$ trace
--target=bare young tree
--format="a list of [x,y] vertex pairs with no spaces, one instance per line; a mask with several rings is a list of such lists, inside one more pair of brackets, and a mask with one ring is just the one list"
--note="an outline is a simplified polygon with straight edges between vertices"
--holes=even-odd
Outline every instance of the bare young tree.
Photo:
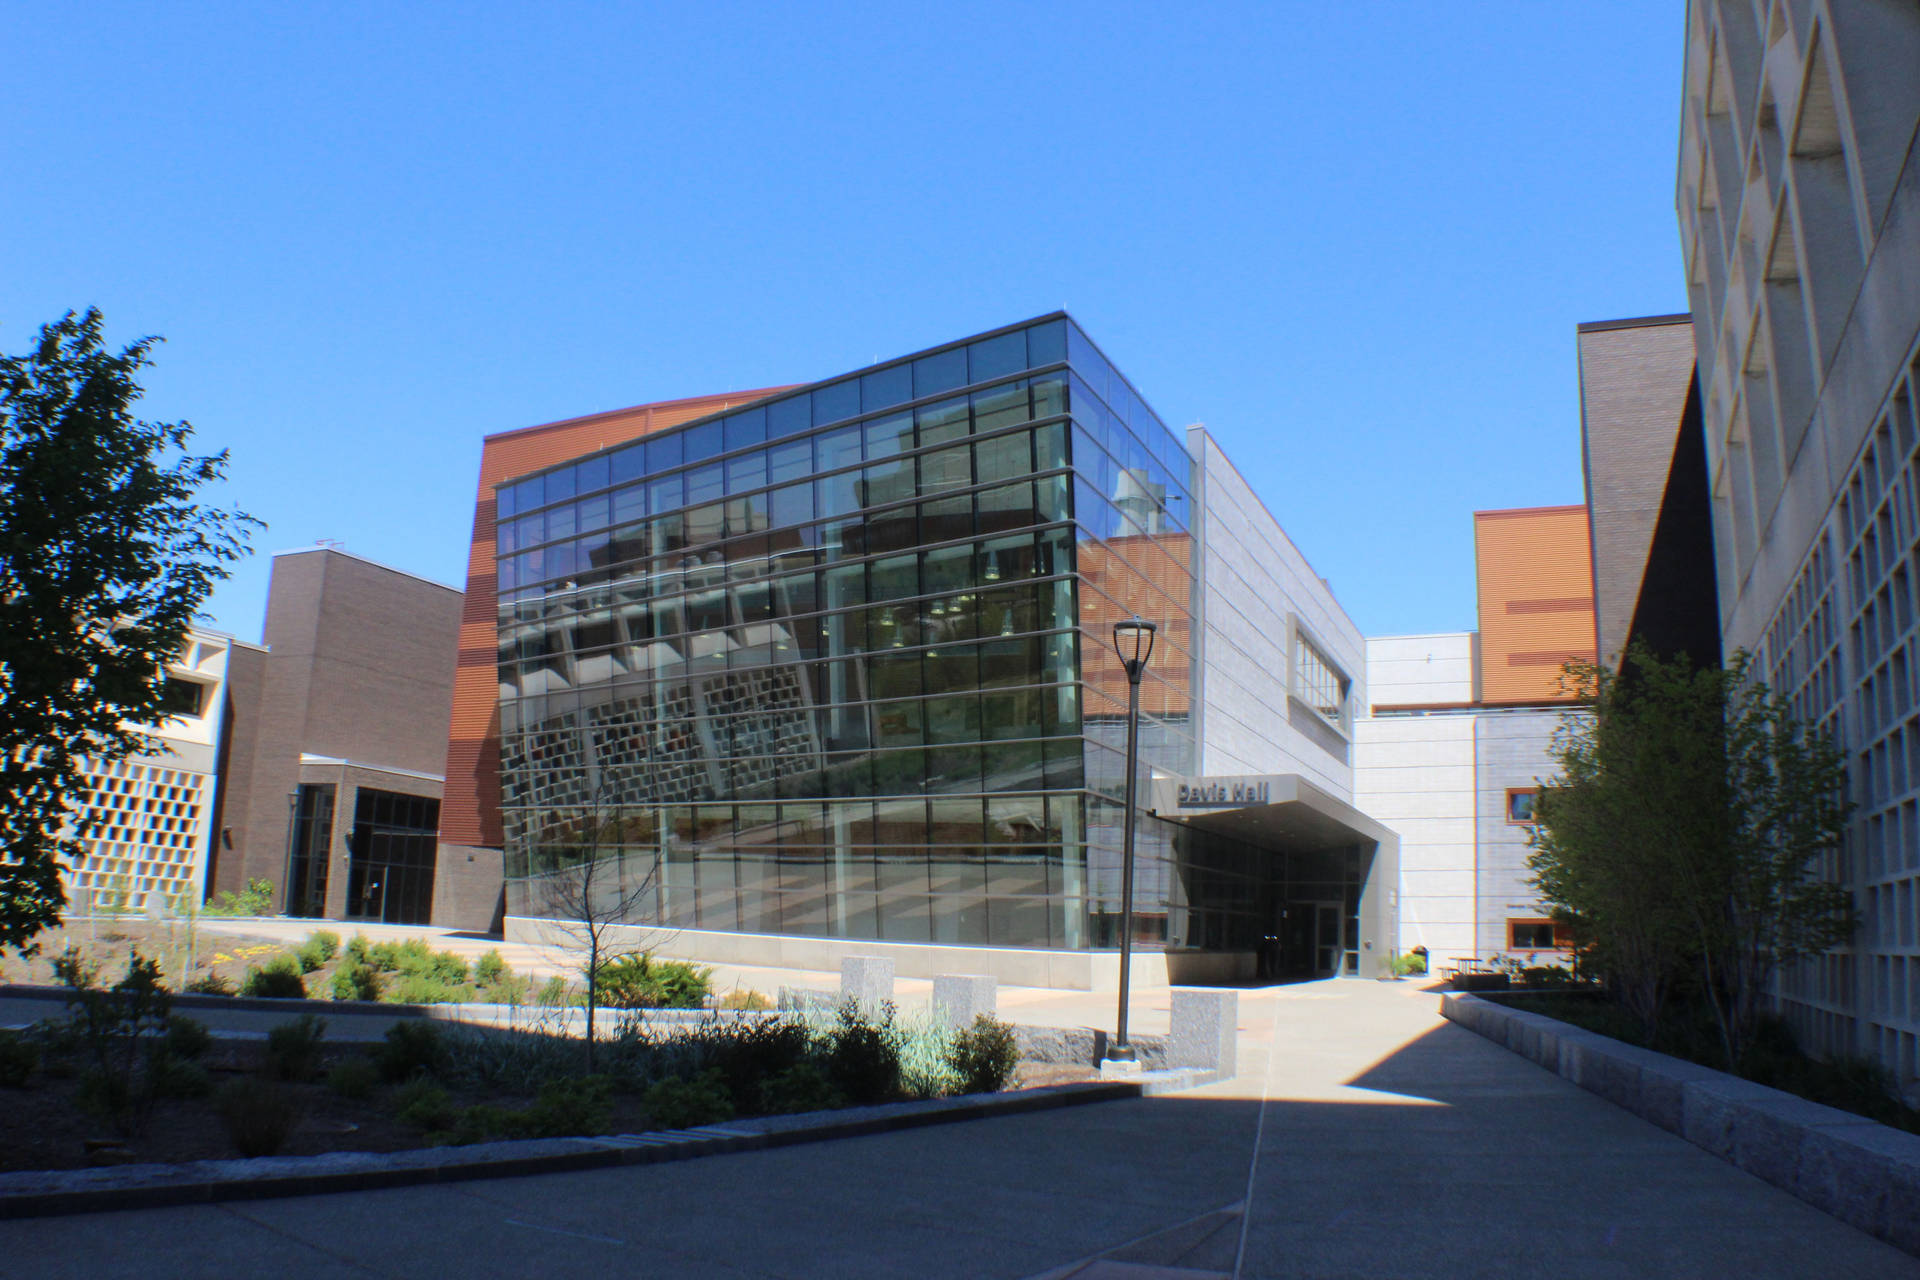
[[657,842],[646,837],[644,820],[629,819],[604,803],[604,789],[587,808],[555,813],[533,844],[530,861],[536,881],[533,896],[583,974],[586,994],[586,1068],[592,1073],[595,1063],[596,1019],[605,969],[611,962],[650,949],[621,943],[629,930],[646,917],[657,888],[661,861]]

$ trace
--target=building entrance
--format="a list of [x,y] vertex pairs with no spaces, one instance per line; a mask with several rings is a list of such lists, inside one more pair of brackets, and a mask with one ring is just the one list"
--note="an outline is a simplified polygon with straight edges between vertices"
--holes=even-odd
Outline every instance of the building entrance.
[[348,918],[402,924],[426,924],[431,915],[439,804],[438,799],[359,788],[356,798],[354,827],[349,837],[349,877],[345,914]]

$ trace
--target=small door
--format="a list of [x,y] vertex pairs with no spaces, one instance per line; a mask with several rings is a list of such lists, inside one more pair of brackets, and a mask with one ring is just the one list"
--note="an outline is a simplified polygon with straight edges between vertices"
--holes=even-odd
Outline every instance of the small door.
[[1343,949],[1341,928],[1342,908],[1338,902],[1321,902],[1314,904],[1315,934],[1315,977],[1331,977],[1338,972]]

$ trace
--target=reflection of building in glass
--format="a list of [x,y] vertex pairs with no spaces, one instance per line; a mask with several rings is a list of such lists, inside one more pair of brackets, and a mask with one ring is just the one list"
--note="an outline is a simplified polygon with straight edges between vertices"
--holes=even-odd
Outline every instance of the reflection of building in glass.
[[[543,878],[584,857],[620,855],[653,883],[633,922],[678,928],[681,948],[745,957],[755,936],[1080,953],[1116,944],[1127,682],[1110,649],[1112,623],[1138,612],[1161,626],[1141,694],[1143,766],[1158,777],[1199,773],[1200,606],[1195,457],[1066,317],[1057,315],[795,390],[645,408],[535,431],[572,434],[518,474],[496,467],[475,526],[490,526],[497,601],[499,813],[511,927],[539,913]],[[1282,897],[1305,870],[1217,813],[1139,823],[1137,892],[1140,941],[1250,966],[1273,949]],[[1316,722],[1296,742],[1261,724],[1233,760],[1249,772],[1302,771],[1334,787],[1309,799],[1340,813],[1352,781],[1342,706],[1350,681],[1311,638],[1322,625],[1338,635],[1345,670],[1358,670],[1357,635],[1310,571],[1284,586],[1240,565],[1235,581],[1286,616],[1280,717]],[[1374,836],[1333,824],[1307,842],[1333,864],[1315,898],[1336,908],[1321,941],[1328,969],[1361,969],[1360,898]],[[1244,652],[1266,643],[1227,591],[1220,680],[1230,690]],[[1221,459],[1232,514],[1222,534],[1285,540]],[[482,774],[471,799],[442,817],[443,865],[454,833],[477,845],[490,833]],[[449,751],[484,763],[492,743]]]

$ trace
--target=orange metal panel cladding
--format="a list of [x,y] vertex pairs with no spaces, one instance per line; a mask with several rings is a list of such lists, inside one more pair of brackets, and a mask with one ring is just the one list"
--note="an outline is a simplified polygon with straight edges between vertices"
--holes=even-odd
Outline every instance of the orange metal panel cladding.
[[496,847],[502,843],[499,770],[497,589],[494,486],[503,481],[605,447],[619,444],[789,389],[778,387],[664,401],[497,434],[485,438],[476,498],[454,682],[439,839],[442,843]]
[[1488,704],[1570,701],[1560,686],[1561,665],[1569,659],[1593,660],[1596,653],[1590,530],[1587,508],[1583,505],[1474,513],[1481,654],[1482,700]]

